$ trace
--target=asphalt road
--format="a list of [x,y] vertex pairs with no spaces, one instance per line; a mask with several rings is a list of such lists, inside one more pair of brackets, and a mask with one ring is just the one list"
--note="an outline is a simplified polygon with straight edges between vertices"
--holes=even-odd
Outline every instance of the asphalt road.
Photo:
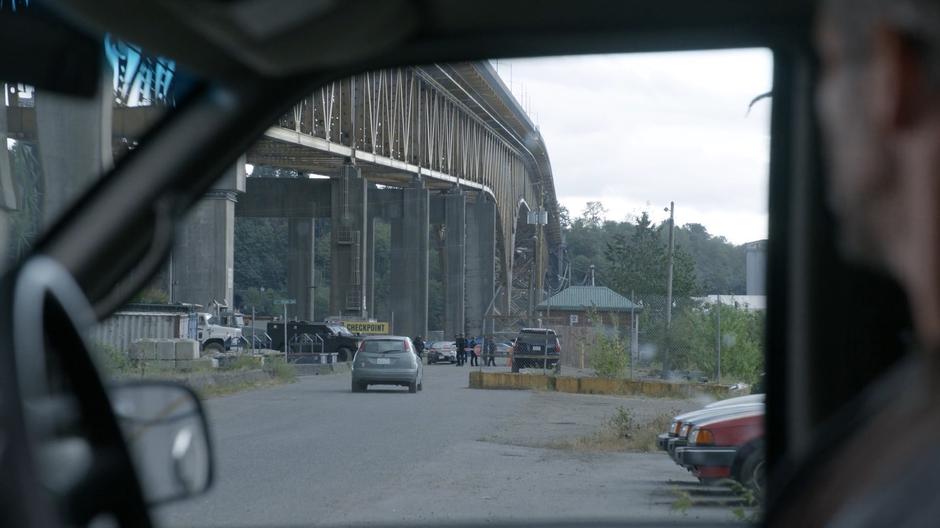
[[[638,419],[673,409],[685,410],[697,407],[697,402],[654,399],[639,399],[522,391],[491,391],[467,389],[468,367],[427,365],[423,392],[412,394],[400,388],[371,388],[366,394],[350,393],[349,374],[307,377],[294,384],[257,390],[209,400],[208,411],[215,443],[217,480],[212,490],[202,497],[161,507],[157,517],[166,526],[336,526],[388,523],[440,525],[464,522],[523,521],[535,523],[561,519],[662,520],[682,524],[694,519],[733,520],[726,492],[704,487],[660,453],[588,453],[545,448],[552,441],[591,434],[619,405],[633,409]],[[693,498],[691,508],[678,507],[682,496]]]

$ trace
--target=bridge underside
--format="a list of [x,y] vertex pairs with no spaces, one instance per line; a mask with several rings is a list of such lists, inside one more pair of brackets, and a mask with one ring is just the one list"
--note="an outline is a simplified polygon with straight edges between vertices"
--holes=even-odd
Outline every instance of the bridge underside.
[[[520,276],[533,274],[517,257],[520,202],[555,206],[550,166],[538,133],[490,67],[483,63],[400,69],[366,73],[321,88],[273,125],[202,201],[185,222],[167,271],[166,287],[174,302],[233,304],[234,228],[235,217],[287,217],[288,238],[287,275],[289,295],[297,300],[289,315],[305,319],[328,316],[374,317],[374,233],[376,221],[387,222],[391,230],[391,308],[398,333],[427,335],[429,255],[433,242],[442,254],[446,335],[460,332],[483,333],[487,315],[516,313],[522,308],[518,295]],[[98,127],[103,131],[95,141],[105,142],[110,134],[114,156],[134,148],[136,139],[164,115],[164,107],[116,107],[82,113],[84,121],[67,124],[77,132]],[[45,122],[34,107],[4,107],[6,125],[0,134],[22,141],[55,142],[57,123]],[[330,219],[331,279],[330,314],[314,314],[316,221],[325,218]],[[244,177],[244,163],[322,175],[330,179]],[[559,245],[558,229],[549,225],[547,248]]]

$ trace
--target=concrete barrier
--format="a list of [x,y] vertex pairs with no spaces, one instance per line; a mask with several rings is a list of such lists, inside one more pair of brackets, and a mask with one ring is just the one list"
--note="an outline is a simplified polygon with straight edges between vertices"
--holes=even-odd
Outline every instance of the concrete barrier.
[[569,393],[608,395],[634,395],[667,398],[689,398],[705,394],[720,399],[730,397],[729,388],[720,385],[706,384],[673,383],[651,380],[634,380],[607,378],[554,376],[535,374],[503,373],[472,371],[469,378],[469,387],[477,389],[530,390],[548,390]]
[[551,376],[539,374],[489,373],[491,372],[470,371],[470,388],[491,389],[534,390],[555,390],[555,379]]

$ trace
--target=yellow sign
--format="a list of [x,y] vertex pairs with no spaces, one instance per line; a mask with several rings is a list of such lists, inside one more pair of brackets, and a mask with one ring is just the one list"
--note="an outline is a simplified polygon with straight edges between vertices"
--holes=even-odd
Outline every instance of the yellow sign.
[[389,324],[386,322],[366,322],[348,321],[343,324],[349,331],[355,334],[376,334],[380,335],[389,333]]

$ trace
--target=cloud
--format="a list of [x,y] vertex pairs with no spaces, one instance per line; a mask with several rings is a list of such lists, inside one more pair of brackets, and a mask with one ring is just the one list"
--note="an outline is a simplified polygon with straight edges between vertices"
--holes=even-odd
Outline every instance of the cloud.
[[721,51],[569,57],[499,61],[496,68],[507,83],[517,95],[525,91],[531,117],[536,118],[549,151],[559,198],[576,215],[587,201],[602,201],[615,219],[638,212],[637,208],[660,212],[672,199],[677,205],[677,223],[700,222],[713,233],[738,243],[766,237],[769,157],[769,100],[759,102],[747,116],[747,105],[755,97],[772,89],[772,54],[766,50]]

